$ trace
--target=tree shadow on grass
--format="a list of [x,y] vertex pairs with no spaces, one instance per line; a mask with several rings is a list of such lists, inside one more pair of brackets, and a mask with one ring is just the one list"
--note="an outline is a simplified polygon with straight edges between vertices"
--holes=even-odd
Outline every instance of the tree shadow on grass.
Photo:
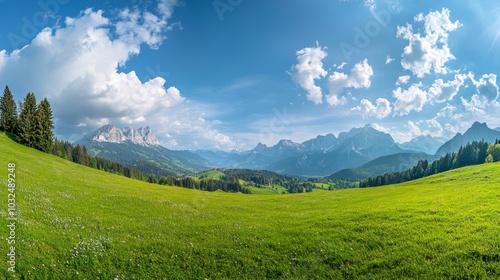
[[5,135],[12,140],[18,143],[19,142],[17,136],[12,133],[8,132],[5,132],[4,130]]

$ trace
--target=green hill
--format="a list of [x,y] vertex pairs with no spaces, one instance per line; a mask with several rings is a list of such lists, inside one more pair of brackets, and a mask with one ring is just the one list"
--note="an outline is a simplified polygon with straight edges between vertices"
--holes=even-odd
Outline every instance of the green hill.
[[200,180],[208,180],[212,179],[214,180],[218,180],[225,176],[226,175],[222,172],[218,170],[209,170],[197,174],[196,177],[197,178]]
[[177,174],[193,174],[207,169],[210,167],[206,160],[199,156],[189,151],[176,151],[167,149],[161,146],[146,147],[128,142],[122,143],[94,142],[84,139],[76,143],[87,147],[91,155],[111,160],[141,171],[147,174],[154,174],[158,176]]
[[16,195],[18,219],[16,226],[16,279],[261,279],[268,278],[301,279],[471,279],[498,279],[500,275],[500,213],[498,205],[500,197],[500,164],[489,164],[459,169],[400,185],[375,188],[270,196],[207,192],[150,184],[84,167],[19,145],[0,133],[0,196],[5,203],[1,208],[0,234],[4,237],[1,252],[4,257],[1,274],[9,280],[13,275],[7,271],[8,231],[7,192],[8,162],[16,163]]
[[369,177],[381,175],[393,172],[403,171],[417,165],[419,160],[427,160],[431,162],[438,157],[424,153],[410,152],[405,152],[381,157],[371,161],[357,168],[345,169],[339,171],[327,177],[328,178],[336,180],[341,180],[345,179],[351,181],[357,181],[365,179]]

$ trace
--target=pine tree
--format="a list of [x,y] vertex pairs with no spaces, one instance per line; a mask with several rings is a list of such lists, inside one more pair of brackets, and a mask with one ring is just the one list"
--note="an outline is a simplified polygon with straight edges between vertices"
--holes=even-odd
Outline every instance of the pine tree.
[[52,117],[52,112],[49,101],[45,97],[40,103],[36,110],[35,125],[35,148],[48,153],[51,151],[53,143],[53,134],[52,130],[54,127]]
[[85,160],[85,155],[82,147],[79,144],[75,147],[73,147],[72,152],[72,161],[79,164],[83,164]]
[[0,129],[7,132],[15,133],[17,125],[17,112],[16,103],[12,94],[8,86],[6,86],[4,90],[4,94],[0,101],[0,109],[1,113],[0,118]]
[[20,107],[22,107],[21,114],[20,112],[19,120],[18,135],[20,143],[25,145],[29,147],[35,147],[36,139],[35,133],[36,119],[36,113],[37,109],[36,98],[34,93],[28,93]]

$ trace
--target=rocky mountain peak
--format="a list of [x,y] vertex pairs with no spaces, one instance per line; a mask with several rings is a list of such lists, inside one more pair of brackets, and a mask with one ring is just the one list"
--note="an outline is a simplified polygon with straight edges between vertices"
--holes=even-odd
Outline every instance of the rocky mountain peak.
[[159,146],[160,144],[158,140],[149,126],[136,129],[132,127],[118,128],[112,124],[108,124],[85,136],[84,138],[90,141],[102,142],[117,143],[123,143],[129,141],[135,144],[146,146]]

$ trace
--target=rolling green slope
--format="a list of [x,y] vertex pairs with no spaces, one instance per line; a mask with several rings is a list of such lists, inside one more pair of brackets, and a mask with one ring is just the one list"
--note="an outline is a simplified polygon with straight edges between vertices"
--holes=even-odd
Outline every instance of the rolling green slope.
[[345,169],[339,171],[327,177],[336,180],[342,180],[344,179],[352,181],[359,181],[373,176],[384,175],[382,174],[402,171],[411,168],[417,164],[419,160],[427,160],[431,162],[439,158],[438,157],[424,153],[410,152],[405,153],[400,153],[381,157],[371,161],[357,168]]
[[6,255],[9,247],[5,238],[9,234],[7,224],[7,163],[16,162],[18,218],[16,230],[16,278],[39,279],[260,279],[266,278],[301,279],[437,279],[441,278],[464,279],[472,278],[495,279],[500,278],[500,177],[500,164],[491,164],[459,169],[402,185],[373,188],[274,196],[233,194],[218,192],[207,192],[149,184],[91,169],[18,145],[0,133],[0,196],[2,201],[0,223],[0,252],[4,257],[0,274],[9,280],[13,275],[7,271]]
[[158,176],[177,174],[192,174],[211,168],[206,160],[199,156],[189,151],[178,151],[170,150],[161,146],[157,146],[147,147],[129,142],[121,143],[96,142],[84,139],[76,143],[87,147],[91,155],[114,161],[139,170],[146,174],[154,174]]

